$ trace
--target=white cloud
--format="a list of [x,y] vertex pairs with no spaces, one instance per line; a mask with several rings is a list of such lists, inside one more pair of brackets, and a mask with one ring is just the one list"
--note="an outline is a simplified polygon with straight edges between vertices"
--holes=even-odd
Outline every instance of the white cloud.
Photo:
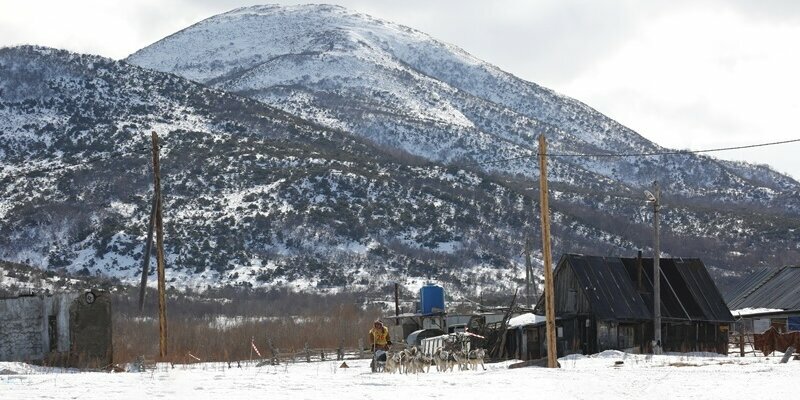
[[[707,5],[702,7],[687,7],[653,20],[639,31],[611,56],[597,62],[590,68],[559,89],[586,102],[660,144],[675,148],[706,148],[794,138],[800,137],[800,132],[794,127],[800,106],[797,94],[800,90],[800,53],[793,50],[800,35],[800,25],[773,24],[766,20],[752,21],[735,9],[721,9]],[[800,145],[789,145],[783,148],[767,148],[745,152],[717,153],[719,157],[748,160],[771,165],[800,178],[800,166],[797,161],[777,155],[800,150]]]
[[118,59],[123,58],[134,51],[212,14],[205,8],[192,7],[191,2],[148,0],[123,1],[107,0],[94,0],[46,1],[42,0],[12,1],[2,0],[0,6],[0,45],[34,44],[105,56]]

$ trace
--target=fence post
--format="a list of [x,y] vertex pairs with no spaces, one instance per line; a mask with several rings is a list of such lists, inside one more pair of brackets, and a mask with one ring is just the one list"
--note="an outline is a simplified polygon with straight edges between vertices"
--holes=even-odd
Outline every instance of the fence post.
[[268,345],[272,354],[271,365],[275,365],[279,364],[278,359],[278,351],[273,345],[272,338],[268,339]]
[[740,357],[745,357],[745,323],[743,318],[738,321],[739,327],[739,337]]
[[782,364],[786,364],[790,360],[793,355],[795,351],[795,349],[793,346],[789,346],[783,356],[780,362]]

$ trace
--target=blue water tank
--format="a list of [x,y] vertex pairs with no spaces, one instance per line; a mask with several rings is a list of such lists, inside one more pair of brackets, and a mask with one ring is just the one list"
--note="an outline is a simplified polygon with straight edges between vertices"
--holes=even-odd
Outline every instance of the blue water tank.
[[428,283],[420,289],[420,296],[421,314],[428,314],[445,311],[445,304],[444,291],[443,287]]

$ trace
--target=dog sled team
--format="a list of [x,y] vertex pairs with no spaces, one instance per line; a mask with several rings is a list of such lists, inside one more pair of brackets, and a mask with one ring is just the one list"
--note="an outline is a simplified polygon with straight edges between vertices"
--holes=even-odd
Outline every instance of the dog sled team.
[[468,348],[442,345],[435,349],[431,354],[427,354],[418,347],[414,346],[397,351],[390,351],[391,342],[388,330],[380,321],[376,321],[373,327],[369,332],[369,339],[374,354],[371,366],[373,372],[402,373],[426,373],[430,371],[431,366],[435,365],[437,371],[444,372],[457,370],[461,371],[468,370],[477,370],[478,366],[486,370],[484,359],[486,354],[484,349],[469,350]]
[[472,350],[466,353],[460,350],[454,351],[448,351],[443,348],[439,348],[431,355],[425,355],[418,347],[414,346],[413,347],[395,352],[386,352],[386,358],[384,362],[377,362],[376,371],[381,371],[391,373],[425,373],[429,372],[432,365],[435,365],[436,370],[442,372],[458,370],[460,371],[469,370],[477,370],[479,365],[484,371],[486,368],[484,364],[485,350],[481,349]]

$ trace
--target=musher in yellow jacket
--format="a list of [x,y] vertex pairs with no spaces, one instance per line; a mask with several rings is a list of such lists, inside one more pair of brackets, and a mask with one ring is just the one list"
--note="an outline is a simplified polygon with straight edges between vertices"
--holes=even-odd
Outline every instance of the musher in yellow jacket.
[[387,351],[392,343],[390,339],[388,328],[384,326],[380,320],[376,320],[372,328],[369,332],[368,342],[372,345],[373,351],[378,350],[382,350]]

